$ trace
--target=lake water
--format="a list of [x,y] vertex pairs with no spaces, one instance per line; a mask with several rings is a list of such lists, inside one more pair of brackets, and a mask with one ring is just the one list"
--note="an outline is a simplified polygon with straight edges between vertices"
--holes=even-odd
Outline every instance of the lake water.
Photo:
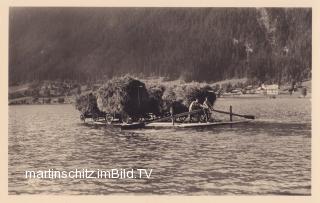
[[[82,124],[79,119],[79,113],[70,105],[41,105],[9,106],[9,194],[75,194],[110,195],[139,194],[143,195],[154,194],[181,195],[311,195],[311,99],[286,98],[272,99],[231,99],[219,99],[216,105],[216,109],[227,110],[231,104],[235,113],[254,114],[258,119],[250,123],[228,126],[201,129],[175,130],[176,129],[122,131],[116,128],[95,127]],[[25,179],[25,170],[46,170],[51,169],[58,170],[91,169],[111,169],[114,168],[123,169],[140,168],[153,169],[151,179]],[[217,118],[221,119],[228,118],[217,114]]]

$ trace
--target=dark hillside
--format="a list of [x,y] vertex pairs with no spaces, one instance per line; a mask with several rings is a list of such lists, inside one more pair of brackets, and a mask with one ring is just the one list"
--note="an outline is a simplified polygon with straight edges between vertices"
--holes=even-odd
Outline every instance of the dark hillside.
[[11,85],[24,82],[50,80],[74,80],[80,82],[94,81],[99,79],[122,75],[129,73],[140,77],[155,76],[164,76],[172,79],[181,78],[186,80],[209,81],[215,81],[237,77],[247,77],[258,81],[283,82],[299,81],[311,77],[311,9],[303,8],[278,9],[234,8],[23,8],[15,7],[10,9],[9,76]]

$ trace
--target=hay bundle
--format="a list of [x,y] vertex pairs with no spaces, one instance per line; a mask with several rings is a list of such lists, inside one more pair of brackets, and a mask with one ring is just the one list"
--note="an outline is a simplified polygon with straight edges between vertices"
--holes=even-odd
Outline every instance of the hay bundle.
[[92,114],[100,112],[97,106],[97,100],[95,95],[91,92],[90,93],[82,94],[77,96],[75,101],[75,105],[76,109],[80,111],[83,114]]
[[148,97],[147,112],[155,114],[157,116],[161,115],[162,113],[163,102],[162,97],[164,93],[165,89],[165,87],[161,85],[151,85],[147,87]]
[[142,116],[147,112],[146,105],[148,101],[148,94],[144,83],[140,82],[140,81],[127,76],[123,76],[125,77],[120,77],[114,78],[106,83],[98,89],[97,94],[97,100],[98,108],[102,111],[108,113],[116,114],[120,114],[124,117],[129,116],[132,118],[138,118]]
[[163,103],[163,105],[161,107],[161,112],[164,113],[168,112],[170,111],[170,107],[174,105],[172,104],[178,101],[176,101],[177,99],[176,94],[173,87],[167,87],[164,92],[161,99],[162,99]]
[[162,98],[163,102],[162,109],[162,113],[165,113],[170,111],[170,107],[173,107],[174,111],[175,115],[176,114],[182,113],[188,111],[188,109],[186,105],[184,104],[182,99],[178,97],[177,92],[179,90],[179,86],[175,86],[171,87],[168,87],[164,92]]
[[[206,97],[208,97],[208,100],[213,104],[215,103],[216,99],[216,95],[213,90],[210,86],[200,86],[200,85],[196,83],[197,84],[190,83],[192,84],[183,85],[174,87],[171,91],[174,93],[174,100],[182,103],[184,106],[189,107],[189,106],[193,100],[198,99],[200,103],[203,103]],[[173,93],[168,93],[169,97],[172,97]]]
[[200,103],[203,103],[206,97],[207,97],[211,104],[214,104],[216,100],[216,95],[213,90],[210,86],[203,86],[203,87],[195,85],[186,85],[177,90],[177,96],[179,100],[182,100],[184,105],[189,106],[193,100],[198,99]]

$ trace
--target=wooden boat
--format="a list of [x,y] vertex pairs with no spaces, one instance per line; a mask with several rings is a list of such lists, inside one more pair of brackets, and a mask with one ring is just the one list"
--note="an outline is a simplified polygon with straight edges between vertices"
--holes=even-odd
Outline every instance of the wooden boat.
[[86,124],[91,124],[99,126],[107,126],[118,127],[124,130],[137,129],[150,129],[171,128],[201,128],[217,126],[226,125],[231,125],[245,123],[251,122],[248,120],[242,120],[240,121],[220,121],[201,123],[175,123],[174,125],[170,122],[156,122],[148,123],[138,122],[129,124],[123,123],[118,123],[110,124],[106,122],[98,121],[90,122]]
[[90,121],[85,123],[87,125],[99,126],[114,127],[124,129],[135,129],[144,128],[145,124],[146,123],[141,122],[127,123],[112,123],[104,121]]
[[129,129],[153,128],[201,128],[213,126],[227,125],[231,125],[250,122],[251,121],[247,120],[233,121],[232,116],[236,116],[241,117],[248,119],[252,119],[256,118],[252,115],[246,115],[236,114],[232,112],[232,106],[230,106],[230,112],[220,111],[222,110],[216,110],[212,109],[212,112],[213,111],[230,115],[230,121],[224,121],[202,122],[193,122],[189,123],[183,122],[176,122],[173,124],[172,122],[168,122],[168,120],[197,113],[204,111],[202,110],[197,110],[190,112],[186,112],[170,116],[159,118],[153,120],[149,120],[142,122],[127,123],[111,122],[111,123],[105,120],[99,121],[92,121],[90,124],[102,126],[106,126],[119,127],[124,130]]
[[143,128],[145,127],[145,123],[142,122],[138,123],[124,124],[120,125],[121,129],[127,130],[128,129],[138,129]]

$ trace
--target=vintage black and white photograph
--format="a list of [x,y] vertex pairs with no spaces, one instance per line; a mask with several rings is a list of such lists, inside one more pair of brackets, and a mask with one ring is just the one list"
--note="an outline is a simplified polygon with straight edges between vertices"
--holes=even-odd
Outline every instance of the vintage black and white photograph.
[[20,7],[11,6],[9,10],[8,124],[8,195],[164,195],[201,196],[252,195],[311,196],[311,148],[312,8],[306,7]]

